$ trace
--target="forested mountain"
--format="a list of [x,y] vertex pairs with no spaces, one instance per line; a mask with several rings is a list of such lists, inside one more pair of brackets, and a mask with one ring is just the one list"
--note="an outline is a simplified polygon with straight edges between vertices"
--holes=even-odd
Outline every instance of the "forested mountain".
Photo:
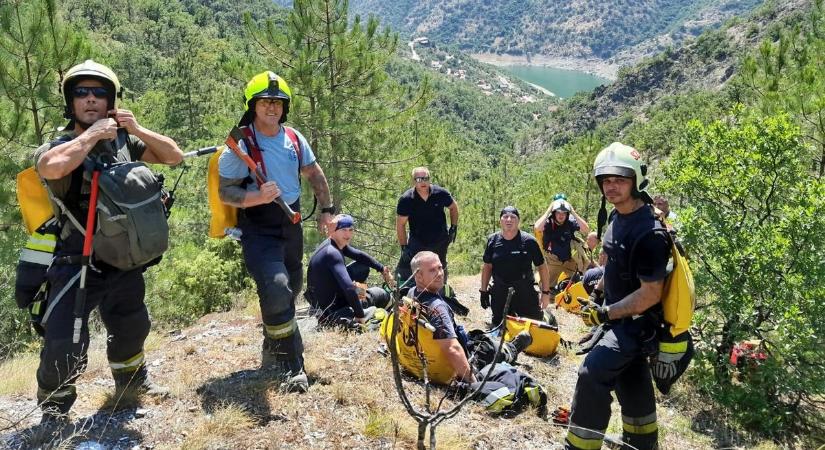
[[[416,49],[425,57],[417,61],[397,48],[406,43],[381,21],[348,12],[345,0],[297,0],[292,11],[265,0],[13,0],[0,3],[0,217],[0,361],[37,347],[37,338],[29,332],[26,313],[12,303],[15,262],[25,236],[14,195],[15,173],[31,164],[32,151],[64,125],[58,82],[68,68],[90,56],[115,68],[127,90],[123,106],[133,111],[142,125],[173,137],[186,150],[221,143],[242,113],[242,88],[251,75],[272,68],[289,82],[295,95],[288,121],[306,135],[330,181],[336,204],[359,222],[356,244],[392,267],[398,256],[394,225],[396,197],[408,187],[411,167],[429,165],[435,182],[451,190],[461,209],[460,230],[449,257],[452,274],[477,274],[486,236],[498,228],[498,210],[510,203],[520,208],[524,229],[545,210],[554,193],[563,192],[594,229],[602,195],[592,176],[593,158],[601,148],[617,140],[636,146],[650,164],[651,193],[666,193],[680,216],[679,233],[696,274],[697,308],[695,323],[696,359],[669,406],[684,412],[668,438],[703,435],[689,447],[757,447],[763,439],[773,441],[766,448],[818,448],[825,437],[825,345],[825,301],[825,48],[825,7],[822,0],[771,1],[757,12],[623,70],[618,82],[558,104],[487,66],[468,61],[459,48],[478,51],[612,57],[634,45],[646,46],[664,32],[693,36],[696,17],[722,18],[751,8],[756,1],[542,2],[401,1],[380,3],[353,0],[356,11],[384,11],[386,19],[412,34],[426,33],[438,45]],[[207,239],[206,159],[195,159],[176,169],[162,169],[169,182],[183,173],[170,223],[172,245],[160,264],[147,270],[147,301],[157,330],[189,325],[206,314],[254,304],[255,293],[235,241]],[[360,422],[331,425],[326,438],[345,429],[341,446],[366,447],[414,444],[372,396],[387,400],[387,392],[367,392],[356,400],[321,372],[347,373],[340,366],[362,362],[348,350],[307,370],[319,380],[308,397],[288,400],[295,412],[282,416],[267,407],[253,421],[245,403],[237,409],[246,420],[236,428],[210,427],[211,408],[185,407],[213,432],[217,443],[244,448],[260,429],[292,426],[294,440],[307,433],[303,419],[315,404],[331,402],[335,411],[327,415]],[[758,340],[767,357],[757,364],[741,367],[729,363],[730,351],[743,340]],[[488,447],[484,422],[457,430],[467,447]],[[204,340],[218,341],[224,356],[234,348],[218,325],[204,325]],[[305,255],[322,239],[309,221],[305,229]],[[200,343],[191,343],[176,356],[182,359],[201,353]],[[180,435],[192,431],[182,423],[165,444],[177,447]],[[182,373],[179,388],[194,398],[193,380]],[[237,388],[232,378],[211,388]],[[305,183],[304,213],[313,199]],[[299,444],[320,446],[314,434]],[[316,343],[313,352],[328,353],[326,343]],[[231,372],[232,361],[214,365]],[[474,288],[462,293],[476,302]],[[186,414],[176,402],[174,417]],[[376,374],[359,372],[362,381]]]
[[671,48],[643,60],[636,65],[623,68],[615,82],[596,88],[593,92],[581,93],[550,115],[540,126],[533,130],[533,135],[523,144],[527,152],[539,152],[545,149],[558,147],[608,121],[616,120],[619,130],[650,107],[656,105],[669,96],[694,92],[718,92],[725,87],[739,69],[743,56],[752,51],[765,39],[775,39],[780,30],[792,28],[804,18],[811,4],[811,0],[790,0],[775,3],[769,2],[751,14],[732,20],[719,29],[709,30],[695,39],[690,39],[683,46]]
[[[747,12],[762,0],[642,0],[634,1],[608,0],[559,1],[553,0],[509,0],[493,2],[478,0],[430,0],[412,1],[352,0],[350,3],[354,11],[364,14],[373,13],[389,24],[411,36],[426,36],[435,41],[456,44],[463,50],[479,53],[502,53],[516,55],[539,55],[608,58],[618,57],[621,62],[632,62],[640,56],[649,55],[720,24],[726,19]],[[287,5],[290,0],[278,0]]]

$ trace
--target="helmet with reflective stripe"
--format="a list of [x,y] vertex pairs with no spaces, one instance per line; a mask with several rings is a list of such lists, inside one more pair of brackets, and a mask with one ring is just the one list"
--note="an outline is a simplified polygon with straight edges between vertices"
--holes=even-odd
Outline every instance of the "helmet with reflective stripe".
[[244,105],[245,113],[241,120],[239,125],[248,125],[254,117],[254,104],[257,99],[268,98],[282,99],[284,103],[283,113],[278,123],[283,123],[286,119],[288,113],[292,95],[291,90],[286,81],[271,71],[266,71],[256,75],[249,80],[244,91]]
[[618,142],[614,142],[600,152],[597,156],[594,163],[594,174],[601,187],[601,178],[608,176],[617,176],[635,179],[635,194],[641,193],[648,186],[648,181],[645,177],[647,172],[646,164],[642,160],[640,153],[636,149]]
[[74,66],[68,70],[63,79],[61,85],[61,90],[63,94],[66,105],[64,115],[67,119],[73,119],[72,104],[72,90],[78,82],[84,79],[95,79],[100,81],[107,88],[108,92],[107,98],[108,104],[107,109],[116,109],[116,99],[122,98],[122,88],[118,78],[114,72],[108,67],[89,59],[80,64]]

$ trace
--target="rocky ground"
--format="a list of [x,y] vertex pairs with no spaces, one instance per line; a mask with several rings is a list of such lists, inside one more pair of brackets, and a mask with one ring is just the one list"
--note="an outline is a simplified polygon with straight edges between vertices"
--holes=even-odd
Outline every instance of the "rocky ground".
[[[390,360],[380,352],[377,332],[359,335],[315,330],[314,318],[300,320],[306,348],[306,368],[312,382],[308,394],[281,393],[276,385],[256,370],[259,364],[261,333],[257,310],[252,307],[207,316],[188,329],[153,333],[146,345],[150,371],[156,381],[169,387],[172,395],[165,399],[144,398],[134,401],[112,399],[113,385],[105,359],[103,339],[94,340],[88,369],[78,384],[79,399],[73,410],[72,422],[58,439],[49,439],[36,433],[39,414],[34,400],[36,355],[26,355],[0,365],[0,448],[158,449],[267,448],[415,448],[416,424],[403,408],[394,387]],[[439,448],[557,448],[566,430],[528,410],[513,418],[491,417],[480,406],[470,404],[455,417],[439,425],[436,434]],[[754,444],[717,424],[719,418],[681,387],[667,398],[659,398],[661,440],[663,449],[696,449],[722,446],[752,448]],[[542,381],[548,393],[550,409],[570,403],[580,359],[571,348],[561,348],[557,356],[546,360],[520,355],[520,367]],[[459,299],[472,309],[469,317],[459,319],[470,329],[483,326],[489,312],[479,309],[476,295],[479,277],[456,277],[451,283],[460,294]],[[586,329],[578,318],[558,310],[561,333],[565,340],[576,342]],[[425,394],[422,385],[408,378],[403,385],[420,408]],[[620,416],[615,404],[609,431],[621,430]]]

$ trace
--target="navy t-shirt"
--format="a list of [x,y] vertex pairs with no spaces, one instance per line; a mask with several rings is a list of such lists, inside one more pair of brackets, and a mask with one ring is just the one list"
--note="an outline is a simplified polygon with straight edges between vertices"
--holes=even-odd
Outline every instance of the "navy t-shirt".
[[538,243],[532,235],[519,230],[519,234],[512,239],[508,240],[504,238],[501,232],[494,233],[488,237],[487,244],[483,256],[483,263],[492,264],[492,272],[494,279],[499,279],[505,282],[512,282],[523,279],[526,275],[532,280],[532,265],[539,266],[544,263],[544,258]]
[[454,200],[448,191],[437,185],[431,183],[429,196],[425,202],[418,194],[414,188],[409,189],[399,198],[396,211],[398,215],[408,217],[410,238],[425,244],[436,244],[444,241],[448,237],[446,217],[444,210],[453,204]]
[[542,245],[545,250],[555,255],[561,261],[567,261],[572,257],[571,246],[571,242],[574,238],[574,233],[581,228],[574,217],[570,216],[567,221],[560,225],[556,224],[551,214],[545,223],[543,234],[543,240]]
[[582,283],[585,290],[590,295],[601,279],[603,275],[604,271],[603,267],[596,267],[590,269],[586,271],[582,278]]
[[[603,249],[609,257],[604,269],[604,283],[606,304],[610,305],[619,301],[639,288],[642,281],[649,282],[663,280],[667,274],[667,265],[670,254],[670,245],[667,232],[654,217],[652,207],[646,205],[629,214],[623,215],[614,210],[611,216],[612,220],[608,226],[603,241]],[[629,255],[636,244],[634,256]],[[661,231],[650,232],[655,228]],[[635,242],[641,238],[637,245]]]
[[423,306],[426,318],[435,329],[433,336],[435,340],[450,339],[458,339],[453,312],[449,306],[439,295],[425,291],[417,295],[417,300]]

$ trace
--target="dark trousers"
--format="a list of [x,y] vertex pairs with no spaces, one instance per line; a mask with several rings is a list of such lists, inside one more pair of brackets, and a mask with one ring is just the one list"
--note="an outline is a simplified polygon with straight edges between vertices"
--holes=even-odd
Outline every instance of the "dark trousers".
[[[336,298],[327,310],[321,313],[319,317],[319,324],[323,325],[338,324],[347,324],[355,318],[355,313],[351,306],[346,301],[340,293],[341,299]],[[387,307],[390,300],[389,294],[383,289],[379,287],[368,287],[366,293],[366,298],[361,301],[362,308],[376,307],[381,308]],[[347,265],[347,271],[351,279],[356,282],[365,283],[369,275],[370,266],[357,262],[353,262]]]
[[494,281],[493,285],[490,291],[491,296],[492,326],[496,326],[502,321],[509,288],[511,286],[515,288],[515,292],[510,305],[509,315],[529,318],[539,320],[543,320],[543,314],[539,304],[539,295],[535,288],[533,280],[531,275],[531,278],[522,280],[512,283],[506,283],[499,281]]
[[621,409],[623,424],[623,441],[635,448],[642,450],[656,448],[658,436],[655,399],[650,371],[647,360],[648,353],[656,344],[651,327],[644,325],[644,318],[632,321],[628,320],[611,327],[586,357],[579,369],[577,382],[571,407],[570,425],[565,444],[566,449],[599,448],[608,425],[611,412],[611,391],[615,390]]
[[[444,270],[444,285],[447,286],[448,268],[447,255],[448,247],[450,242],[448,237],[441,242],[433,243],[423,243],[410,236],[406,251],[402,252],[396,268],[396,276],[398,283],[403,283],[412,276],[411,265],[411,260],[418,252],[425,251],[430,251],[437,254]],[[402,286],[412,287],[416,283],[412,280]]]
[[256,284],[264,327],[264,350],[276,356],[277,359],[296,365],[293,369],[299,369],[298,365],[302,366],[303,356],[303,346],[301,336],[295,318],[295,300],[302,287],[303,281],[303,239],[301,224],[284,224],[281,236],[264,235],[245,231],[241,239],[245,265]]
[[73,343],[74,309],[77,289],[79,284],[80,265],[53,265],[47,273],[50,286],[48,308],[52,308],[44,324],[45,332],[37,373],[38,391],[37,396],[42,409],[64,413],[68,412],[77,397],[74,382],[86,368],[89,342],[88,318],[93,308],[99,308],[100,315],[107,332],[107,356],[113,372],[131,375],[144,367],[143,356],[143,346],[150,329],[150,319],[144,302],[145,286],[141,268],[128,271],[112,269],[101,273],[88,269],[86,279],[87,294],[79,343]]

